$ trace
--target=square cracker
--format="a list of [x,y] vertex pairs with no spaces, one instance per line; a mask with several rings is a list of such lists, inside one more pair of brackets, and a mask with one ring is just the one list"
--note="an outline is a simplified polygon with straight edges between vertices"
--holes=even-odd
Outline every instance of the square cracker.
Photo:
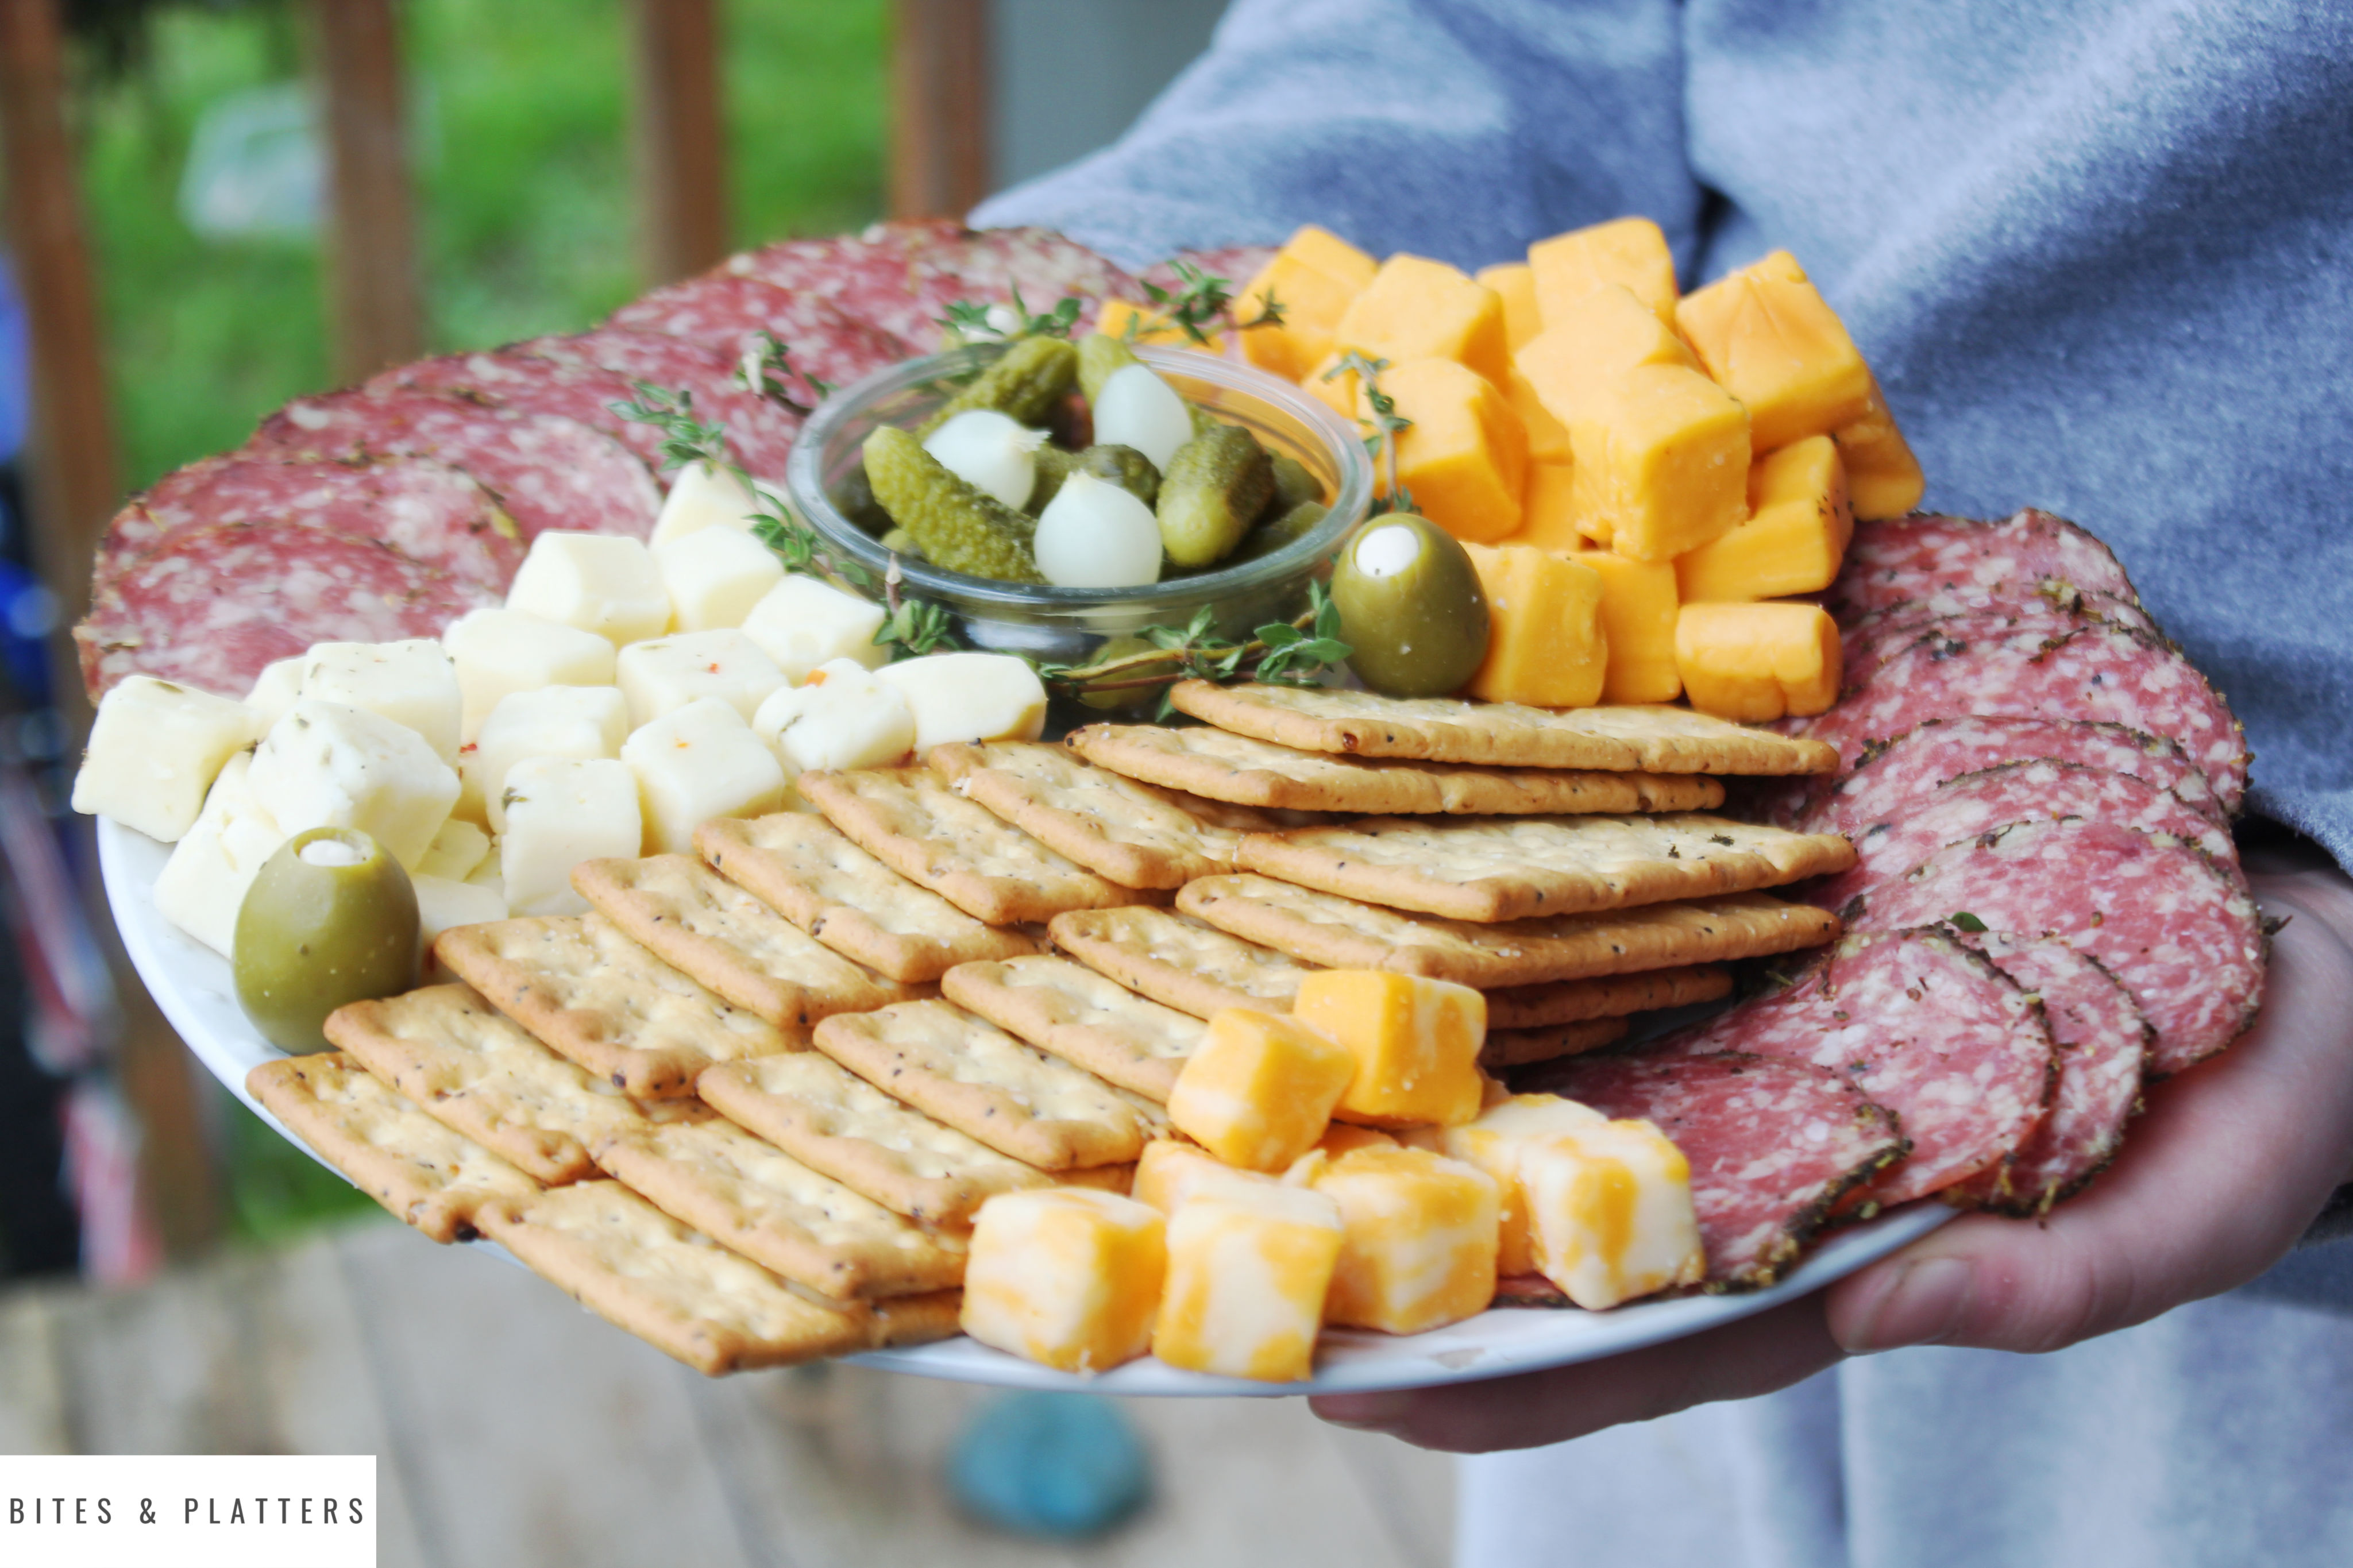
[[976,919],[997,925],[1040,922],[1070,909],[1114,907],[1138,901],[1136,893],[1090,872],[955,792],[927,768],[814,771],[799,774],[796,785],[845,835],[897,872],[933,890]]
[[561,1185],[594,1173],[593,1150],[647,1121],[640,1108],[607,1082],[540,1043],[462,984],[424,988],[388,999],[351,1004],[330,1015],[324,1028],[329,1038],[381,1079],[440,1121],[505,1158],[541,1182]]
[[1145,997],[1204,1020],[1231,1006],[1283,1012],[1290,1010],[1302,977],[1318,966],[1243,940],[1191,916],[1148,906],[1116,910],[1075,911],[1057,916],[1049,928],[1057,945],[1087,966]]
[[1630,1026],[1623,1017],[1604,1017],[1537,1028],[1488,1031],[1478,1057],[1479,1066],[1491,1073],[1602,1048],[1625,1037]]
[[1525,985],[1785,952],[1819,945],[1837,937],[1841,924],[1831,912],[1753,893],[1510,922],[1472,923],[1404,913],[1256,876],[1240,875],[1197,880],[1180,893],[1179,908],[1235,934],[1327,967],[1384,969],[1488,988]]
[[933,748],[926,760],[955,790],[1078,864],[1125,887],[1172,889],[1195,877],[1229,871],[1241,833],[1207,823],[1160,791],[1088,763],[1058,744],[1000,742],[949,744]]
[[868,1081],[1002,1152],[1045,1171],[1133,1162],[1156,1129],[1134,1097],[944,1001],[902,1004],[867,1015],[841,1015],[819,1024],[814,1037],[818,1048]]
[[617,1181],[585,1181],[533,1198],[486,1205],[479,1216],[480,1227],[533,1269],[606,1320],[708,1375],[745,1368],[788,1364],[872,1348],[880,1338],[874,1314],[861,1305],[827,1307],[797,1293],[772,1274],[675,1220]]
[[959,1285],[967,1246],[960,1237],[933,1232],[811,1168],[725,1119],[648,1128],[607,1143],[598,1156],[605,1170],[660,1209],[780,1276],[832,1298],[846,1300],[916,1293]]
[[1821,742],[1787,737],[1661,704],[1552,710],[1506,703],[1480,703],[1451,699],[1394,699],[1361,691],[1252,684],[1230,687],[1187,679],[1171,689],[1174,707],[1222,729],[1304,751],[1459,763],[1689,773],[1778,774],[1829,773],[1839,765],[1836,749]]
[[1206,1031],[1200,1019],[1142,997],[1095,971],[1060,957],[1036,956],[960,966],[944,977],[943,991],[947,999],[1117,1086],[1165,1105],[1187,1058],[1197,1049]]
[[341,1053],[325,1052],[264,1062],[248,1073],[248,1090],[324,1159],[391,1213],[437,1242],[448,1243],[471,1234],[479,1209],[500,1199],[528,1197],[541,1191],[540,1184],[501,1157],[434,1120]]
[[696,829],[695,846],[711,865],[833,950],[904,984],[932,983],[957,963],[1020,955],[1036,951],[1036,943],[1018,931],[1000,930],[976,920],[934,892],[902,877],[851,841],[820,816],[791,811],[751,820],[719,819]]
[[933,1225],[965,1222],[994,1194],[1053,1185],[1057,1178],[1009,1157],[885,1094],[817,1050],[723,1064],[708,1069],[698,1079],[698,1092],[712,1107],[808,1165],[893,1211]]
[[786,1035],[753,1013],[731,1005],[691,978],[645,951],[600,915],[519,919],[453,928],[436,940],[435,952],[450,969],[543,1043],[640,1100],[690,1097],[695,1075],[713,1062],[803,1048],[803,1037]]
[[1072,732],[1066,743],[1082,756],[1116,773],[1198,796],[1263,808],[1365,815],[1521,815],[1707,810],[1724,803],[1723,784],[1703,775],[1529,768],[1496,768],[1404,761],[1376,761],[1298,750],[1214,728],[1097,724]]
[[1734,982],[1728,969],[1710,964],[1493,990],[1486,994],[1487,1019],[1490,1031],[1535,1029],[1716,1000],[1730,995]]
[[1498,921],[1642,904],[1773,887],[1844,869],[1856,859],[1852,845],[1838,834],[1803,835],[1702,814],[1471,819],[1440,822],[1395,817],[1245,837],[1240,858],[1240,867],[1306,887],[1383,905],[1464,921]]
[[692,856],[665,855],[636,858],[586,861],[573,872],[574,886],[597,910],[640,944],[723,997],[783,1028],[805,1028],[833,1013],[864,1011],[921,995],[913,987],[886,978],[823,945],[756,897],[722,877]]

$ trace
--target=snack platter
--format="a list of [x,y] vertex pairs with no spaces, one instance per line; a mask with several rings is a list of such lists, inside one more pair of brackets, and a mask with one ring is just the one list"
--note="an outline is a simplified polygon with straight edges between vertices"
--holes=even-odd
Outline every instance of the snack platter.
[[1845,328],[1784,252],[1683,297],[1656,226],[1632,218],[1563,235],[1477,277],[1410,255],[1378,263],[1324,231],[1132,277],[1056,235],[909,225],[768,247],[634,303],[596,331],[408,366],[273,416],[244,450],[170,475],[115,519],[78,641],[99,714],[73,805],[98,816],[104,881],[132,960],[191,1048],[269,1123],[430,1238],[497,1250],[706,1374],[836,1355],[961,1381],[1166,1394],[1317,1393],[1472,1381],[1607,1356],[1731,1323],[1868,1265],[1967,1208],[2031,1218],[2098,1177],[2153,1083],[2234,1044],[2260,1007],[2266,936],[2230,836],[2249,763],[2238,724],[2088,531],[2031,509],[1998,522],[1920,514],[1921,471]]

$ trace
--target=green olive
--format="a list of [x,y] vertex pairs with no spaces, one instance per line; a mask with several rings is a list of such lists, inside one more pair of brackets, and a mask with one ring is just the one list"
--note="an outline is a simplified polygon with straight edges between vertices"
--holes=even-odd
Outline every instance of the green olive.
[[300,832],[265,862],[240,906],[234,935],[234,975],[238,1002],[266,1040],[291,1053],[326,1049],[322,1026],[329,1014],[347,1003],[385,997],[412,989],[418,982],[421,940],[417,900],[406,871],[370,836],[358,830],[323,827]]
[[1393,512],[1368,521],[1345,545],[1332,579],[1331,594],[1343,619],[1343,636],[1353,650],[1348,663],[1370,689],[1396,698],[1450,695],[1469,681],[1485,658],[1490,636],[1489,603],[1464,546],[1424,516]]

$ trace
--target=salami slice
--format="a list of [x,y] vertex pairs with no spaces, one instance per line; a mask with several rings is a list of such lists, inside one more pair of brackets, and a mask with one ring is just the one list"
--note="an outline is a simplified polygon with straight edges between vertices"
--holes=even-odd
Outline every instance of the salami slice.
[[550,528],[647,537],[659,509],[662,493],[643,462],[611,437],[575,421],[555,416],[489,408],[448,395],[355,388],[293,401],[264,421],[245,449],[249,453],[292,460],[365,461],[391,457],[425,458],[461,470],[489,489],[527,540]]
[[2012,822],[2078,819],[2168,834],[2196,845],[2235,878],[2237,851],[2229,833],[2178,797],[2134,775],[2052,760],[2007,763],[1951,779],[1880,820],[1848,833],[1859,855],[1856,865],[1808,889],[1809,900],[1837,910],[1857,895],[1918,865],[1939,848]]
[[561,340],[535,340],[490,351],[441,356],[387,370],[364,384],[368,390],[391,389],[448,393],[488,406],[567,417],[617,439],[650,467],[659,469],[663,436],[650,425],[624,418],[614,408],[637,395],[628,377],[584,361],[540,353],[542,344]]
[[[1864,616],[1842,636],[1842,685],[1851,689],[1863,685],[1883,662],[1916,642],[1938,642],[1963,647],[1989,637],[2031,637],[2037,641],[2053,639],[2098,624],[2115,625],[2156,636],[2155,623],[2144,611],[2119,599],[2073,592],[2010,596],[2013,585],[2004,584],[1998,592],[1938,594],[1927,601],[1909,601]],[[1937,616],[1926,613],[1932,605],[1969,604],[1976,605]]]
[[800,294],[754,277],[722,270],[670,285],[623,308],[608,320],[611,327],[678,337],[719,352],[733,364],[762,345],[761,333],[769,333],[790,348],[792,364],[804,374],[839,385],[920,352],[900,337],[874,324],[854,319],[822,298]]
[[523,555],[520,531],[486,489],[458,469],[417,458],[304,462],[235,453],[206,458],[166,476],[115,518],[99,552],[97,576],[102,582],[122,572],[133,557],[171,533],[190,527],[251,522],[295,522],[353,537],[380,540],[421,563],[502,593]]
[[1028,308],[1043,312],[1067,295],[1085,301],[1081,324],[1092,321],[1095,302],[1107,296],[1141,297],[1134,279],[1115,264],[1065,237],[1036,227],[973,231],[952,223],[892,223],[874,226],[856,236],[784,242],[731,258],[725,270],[759,279],[800,295],[822,299],[850,318],[878,327],[908,343],[915,353],[934,353],[943,339],[940,322],[950,304],[962,300],[1011,304],[1016,289]]
[[177,530],[99,589],[90,616],[74,631],[86,685],[93,700],[128,675],[146,673],[241,700],[267,663],[303,652],[316,641],[380,641],[439,637],[449,622],[469,610],[499,603],[494,592],[421,563],[378,541],[286,521],[215,524]]
[[1925,513],[1858,524],[1839,577],[1824,598],[1825,605],[1844,624],[1898,601],[1915,600],[1942,592],[2006,583],[2038,584],[2047,580],[2137,604],[2138,596],[2120,563],[2101,541],[2072,522],[2033,508],[1996,522]]
[[1859,917],[1882,929],[1947,921],[1965,913],[1989,929],[2056,938],[2099,961],[2129,993],[2156,1033],[2147,1063],[2152,1075],[2170,1075],[2225,1048],[2252,1026],[2262,998],[2266,940],[2251,896],[2199,848],[2179,839],[2107,824],[2071,821],[2011,825],[1938,851],[1911,873],[1870,890]]
[[[724,426],[731,457],[750,473],[779,483],[803,416],[779,403],[754,394],[737,373],[742,362],[709,346],[662,334],[609,327],[574,335],[536,340],[533,351],[554,361],[585,363],[675,393],[691,393],[694,416]],[[804,377],[794,376],[791,390],[793,400],[809,407],[818,401],[818,392]]]
[[2243,793],[2248,757],[2242,731],[2225,703],[2188,660],[2163,642],[2116,626],[2080,629],[2047,645],[2031,637],[1995,637],[1958,646],[1943,640],[1915,644],[1884,663],[1867,683],[1851,690],[1826,714],[1781,723],[1781,729],[1838,746],[1845,767],[1854,767],[1873,742],[1889,740],[1928,720],[1974,716],[2104,721],[2176,740],[2200,766],[2224,808],[2234,810]]
[[1659,1056],[1706,1056],[1730,1051],[1813,1064],[1840,1074],[1866,1099],[1894,1112],[1912,1146],[1907,1159],[1872,1181],[1864,1192],[1887,1205],[1944,1191],[1997,1166],[2021,1146],[2045,1114],[2054,1067],[2054,1046],[2040,1010],[2019,986],[1980,955],[1932,930],[1849,934],[1788,987],[1662,1039],[1651,1049]]
[[2082,1188],[2115,1154],[2139,1101],[2149,1026],[2126,989],[2095,960],[2057,941],[1990,931],[1961,938],[2041,1000],[2058,1053],[2059,1072],[2049,1113],[2005,1167],[1980,1175],[1953,1194],[2008,1214],[2039,1214]]
[[1797,1256],[1841,1196],[1902,1156],[1907,1146],[1893,1115],[1870,1101],[1839,1073],[1801,1062],[1730,1053],[1672,1058],[1619,1055],[1580,1058],[1543,1068],[1526,1087],[1564,1095],[1617,1118],[1651,1121],[1679,1147],[1690,1163],[1693,1199],[1714,1289],[1751,1289],[1770,1284]]

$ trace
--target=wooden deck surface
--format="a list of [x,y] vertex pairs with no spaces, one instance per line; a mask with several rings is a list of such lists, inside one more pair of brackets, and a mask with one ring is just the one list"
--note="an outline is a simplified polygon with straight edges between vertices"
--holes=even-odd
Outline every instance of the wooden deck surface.
[[1345,1562],[1356,1568],[1443,1568],[1451,1529],[1451,1473],[1444,1459],[1321,1425],[1298,1399],[1126,1401],[1155,1457],[1155,1501],[1140,1519],[1101,1541],[1071,1547],[1007,1537],[960,1517],[941,1481],[942,1459],[981,1390],[839,1365],[706,1380],[591,1317],[545,1283],[493,1257],[435,1245],[389,1222],[333,1231],[284,1252],[234,1252],[134,1292],[35,1288],[0,1296],[0,1452],[363,1452],[379,1456],[379,1561],[390,1568],[693,1565],[697,1568],[990,1568],[994,1564],[1243,1565]]

